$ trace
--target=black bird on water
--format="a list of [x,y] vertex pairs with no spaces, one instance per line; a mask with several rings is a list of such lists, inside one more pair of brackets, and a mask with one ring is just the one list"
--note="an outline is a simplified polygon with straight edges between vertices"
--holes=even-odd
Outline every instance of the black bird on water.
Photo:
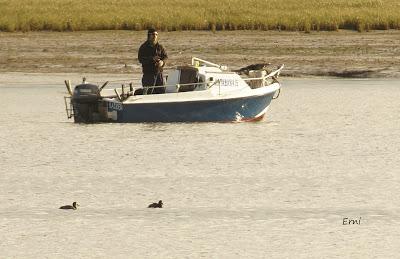
[[158,200],[160,201],[157,203],[153,203],[148,206],[148,208],[162,208],[163,204],[162,200]]
[[68,209],[77,210],[77,206],[78,206],[80,205],[76,202],[72,202],[74,203],[71,205],[65,205],[60,207],[59,209]]

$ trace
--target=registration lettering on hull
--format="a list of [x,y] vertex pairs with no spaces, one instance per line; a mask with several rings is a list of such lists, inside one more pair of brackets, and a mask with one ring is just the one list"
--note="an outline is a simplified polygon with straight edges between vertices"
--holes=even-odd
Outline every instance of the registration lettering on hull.
[[123,106],[122,103],[116,102],[108,102],[108,110],[111,111],[121,111],[123,110]]

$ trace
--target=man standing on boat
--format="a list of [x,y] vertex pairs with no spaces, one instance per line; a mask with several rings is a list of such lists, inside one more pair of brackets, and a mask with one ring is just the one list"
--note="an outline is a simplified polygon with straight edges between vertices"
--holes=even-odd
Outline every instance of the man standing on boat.
[[158,43],[158,32],[154,29],[149,29],[147,36],[147,41],[142,44],[139,49],[138,56],[139,61],[142,65],[143,76],[142,79],[142,85],[145,87],[155,87],[155,88],[150,91],[153,93],[164,93],[165,89],[162,87],[156,87],[157,86],[164,86],[163,72],[163,68],[168,57],[165,49],[162,45]]

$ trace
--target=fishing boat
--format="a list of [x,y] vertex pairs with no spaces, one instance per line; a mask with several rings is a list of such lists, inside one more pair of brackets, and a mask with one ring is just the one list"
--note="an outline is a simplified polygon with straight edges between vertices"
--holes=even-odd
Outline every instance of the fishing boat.
[[68,118],[74,118],[74,122],[81,123],[116,122],[123,123],[158,122],[214,122],[247,121],[261,120],[266,113],[272,100],[279,96],[281,85],[278,81],[278,77],[284,66],[282,65],[270,72],[263,70],[249,70],[246,77],[230,70],[225,66],[213,63],[193,56],[191,65],[179,66],[168,72],[165,86],[150,86],[144,87],[140,85],[135,86],[132,82],[126,82],[115,88],[106,88],[109,82],[100,85],[89,83],[84,79],[82,83],[75,86],[73,90],[69,80],[65,81],[69,95],[64,98]]

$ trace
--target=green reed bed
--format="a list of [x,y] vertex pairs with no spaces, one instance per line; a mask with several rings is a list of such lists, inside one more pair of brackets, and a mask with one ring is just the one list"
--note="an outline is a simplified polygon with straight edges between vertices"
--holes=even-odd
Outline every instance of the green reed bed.
[[0,31],[36,31],[40,30],[61,31],[96,30],[142,30],[152,26],[165,31],[182,30],[281,30],[300,31],[349,29],[361,31],[366,31],[374,29],[400,29],[400,0],[251,0],[101,0],[0,0]]

